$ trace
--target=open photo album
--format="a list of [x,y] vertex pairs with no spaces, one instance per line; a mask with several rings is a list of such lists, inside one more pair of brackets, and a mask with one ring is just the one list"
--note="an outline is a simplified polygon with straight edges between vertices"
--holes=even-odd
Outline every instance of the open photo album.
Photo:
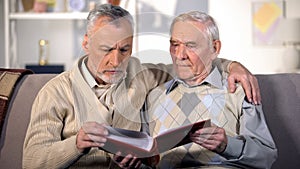
[[182,145],[188,144],[188,143],[192,142],[189,137],[189,134],[194,132],[199,129],[206,127],[211,126],[210,120],[203,120],[205,121],[200,121],[168,130],[154,137],[149,136],[147,133],[142,132],[123,129],[110,127],[111,126],[106,126],[109,132],[107,139],[107,141],[102,149],[108,152],[113,153],[120,152],[124,155],[130,154],[134,155],[139,158],[150,157]]

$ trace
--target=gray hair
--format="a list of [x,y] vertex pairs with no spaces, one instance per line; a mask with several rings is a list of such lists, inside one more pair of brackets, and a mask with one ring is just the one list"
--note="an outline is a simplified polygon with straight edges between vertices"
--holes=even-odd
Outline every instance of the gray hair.
[[126,10],[120,7],[121,6],[116,6],[109,4],[98,4],[100,3],[96,4],[94,9],[90,11],[88,16],[87,19],[87,32],[88,32],[93,29],[95,23],[98,19],[99,18],[104,16],[110,18],[109,22],[116,21],[113,23],[117,25],[119,23],[118,21],[119,19],[123,19],[127,20],[130,24],[132,28],[132,32],[134,29],[134,23],[132,15]]
[[210,44],[215,40],[220,40],[219,37],[219,32],[218,27],[214,19],[209,15],[203,12],[197,11],[192,11],[185,13],[181,14],[175,18],[173,19],[170,30],[170,33],[172,33],[175,23],[179,21],[193,21],[198,22],[205,25],[206,27],[206,31],[207,37],[210,43]]

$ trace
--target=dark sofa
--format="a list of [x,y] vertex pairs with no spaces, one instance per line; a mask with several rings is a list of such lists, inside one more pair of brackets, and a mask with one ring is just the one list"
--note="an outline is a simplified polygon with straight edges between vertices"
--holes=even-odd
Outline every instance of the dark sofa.
[[[278,148],[278,159],[274,164],[272,168],[275,169],[298,169],[300,166],[300,87],[300,74],[273,74],[271,75],[256,75],[259,81],[262,96],[263,106],[267,122]],[[37,93],[46,82],[55,76],[55,74],[28,74],[23,76],[17,84],[11,96],[11,101],[9,102],[8,109],[4,122],[0,142],[0,169],[17,169],[22,168],[22,147],[30,115],[31,106]]]

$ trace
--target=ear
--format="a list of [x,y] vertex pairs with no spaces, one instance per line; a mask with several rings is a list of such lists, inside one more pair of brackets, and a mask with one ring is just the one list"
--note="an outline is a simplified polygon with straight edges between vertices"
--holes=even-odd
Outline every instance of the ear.
[[219,40],[214,40],[213,44],[213,48],[214,58],[212,59],[214,59],[219,55],[221,48],[221,41]]
[[84,38],[82,42],[82,47],[84,51],[88,54],[89,52],[89,39],[86,33],[84,36]]
[[214,48],[214,52],[217,54],[219,54],[221,49],[221,41],[219,40],[215,40],[213,43]]

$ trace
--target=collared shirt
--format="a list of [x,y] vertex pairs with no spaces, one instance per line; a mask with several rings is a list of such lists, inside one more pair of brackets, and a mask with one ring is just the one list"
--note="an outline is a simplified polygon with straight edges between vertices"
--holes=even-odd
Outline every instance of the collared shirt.
[[109,84],[101,85],[103,84],[98,84],[95,79],[86,66],[88,58],[84,58],[82,63],[81,66],[81,71],[84,78],[93,91],[94,91],[96,95],[99,99],[102,104],[112,113],[113,111],[114,105],[112,100],[111,95],[107,95],[108,91],[116,84]]
[[222,79],[222,77],[220,73],[217,68],[214,68],[211,72],[200,84],[194,85],[192,86],[186,83],[182,80],[178,78],[177,77],[165,84],[170,86],[165,87],[167,88],[166,93],[167,94],[169,93],[179,85],[177,84],[183,84],[185,87],[190,88],[196,87],[201,85],[205,83],[211,84],[211,85],[216,87],[220,89],[224,89],[224,88],[223,84],[227,85],[227,80]]

